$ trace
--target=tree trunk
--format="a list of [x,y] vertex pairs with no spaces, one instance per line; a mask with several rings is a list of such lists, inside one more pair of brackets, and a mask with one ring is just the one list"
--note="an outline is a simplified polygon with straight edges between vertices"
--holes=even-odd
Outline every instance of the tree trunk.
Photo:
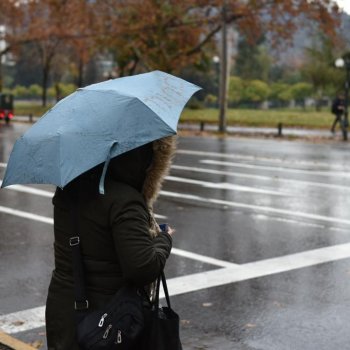
[[78,87],[82,87],[83,85],[83,80],[84,64],[83,59],[80,58],[79,60],[78,67],[78,74],[77,85]]
[[3,90],[3,74],[2,59],[2,55],[0,55],[0,94]]
[[220,81],[219,104],[219,132],[226,133],[226,121],[227,103],[228,81],[228,59],[227,36],[226,11],[226,1],[222,8],[222,42],[221,53],[220,76]]
[[48,83],[49,69],[49,65],[45,65],[43,69],[42,89],[42,106],[45,107],[46,107],[47,103],[47,87]]
[[55,83],[55,88],[56,102],[59,102],[62,97],[61,94],[61,90],[60,86],[58,82]]

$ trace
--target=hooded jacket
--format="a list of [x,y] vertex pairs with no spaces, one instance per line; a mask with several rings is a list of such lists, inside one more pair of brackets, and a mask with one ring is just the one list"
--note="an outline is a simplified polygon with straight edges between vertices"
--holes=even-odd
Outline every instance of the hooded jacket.
[[151,144],[152,152],[146,147],[116,158],[110,165],[105,181],[105,195],[98,195],[98,182],[101,172],[100,166],[81,176],[64,190],[57,189],[53,201],[54,207],[55,265],[49,289],[46,307],[46,323],[48,350],[57,350],[78,349],[75,336],[73,277],[71,248],[69,244],[69,238],[75,235],[71,223],[70,210],[73,198],[77,198],[78,217],[81,252],[83,257],[85,281],[91,310],[97,309],[106,304],[119,288],[127,282],[137,286],[144,286],[153,282],[164,267],[172,246],[171,236],[167,233],[161,233],[153,215],[153,205],[159,193],[163,180],[169,169],[175,148],[175,137],[168,137],[155,141]]

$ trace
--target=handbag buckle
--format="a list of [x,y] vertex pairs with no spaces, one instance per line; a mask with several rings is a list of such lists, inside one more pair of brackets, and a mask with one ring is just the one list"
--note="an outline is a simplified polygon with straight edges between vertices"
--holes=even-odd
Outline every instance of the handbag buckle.
[[74,304],[75,310],[82,311],[80,310],[85,310],[89,308],[89,304],[88,300],[84,300],[86,301],[75,301]]
[[69,240],[69,242],[70,246],[74,246],[79,245],[80,241],[80,240],[79,236],[74,236],[76,237],[71,237]]

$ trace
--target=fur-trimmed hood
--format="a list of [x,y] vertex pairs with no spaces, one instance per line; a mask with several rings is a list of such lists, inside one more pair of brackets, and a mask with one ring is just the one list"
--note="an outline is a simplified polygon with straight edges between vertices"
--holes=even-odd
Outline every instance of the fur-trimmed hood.
[[177,138],[176,136],[169,136],[152,142],[153,151],[153,157],[152,162],[146,173],[146,175],[142,190],[142,193],[145,199],[151,215],[151,227],[150,234],[153,236],[157,235],[160,231],[153,214],[153,205],[159,194],[165,177],[169,172],[172,160],[176,150]]
[[165,177],[168,173],[170,169],[172,159],[175,153],[176,147],[176,136],[170,136],[154,141],[152,145],[153,147],[153,157],[151,166],[147,169],[146,176],[143,186],[142,193],[144,197],[149,208],[152,208],[154,203],[158,196],[163,182]]

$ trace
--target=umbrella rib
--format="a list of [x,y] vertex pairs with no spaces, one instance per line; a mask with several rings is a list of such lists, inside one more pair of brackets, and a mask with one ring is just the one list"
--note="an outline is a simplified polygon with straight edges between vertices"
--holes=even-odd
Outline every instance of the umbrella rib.
[[138,98],[134,94],[126,93],[122,91],[109,89],[104,90],[96,89],[90,89],[80,88],[82,89],[78,89],[78,91],[81,90],[79,91],[91,92],[104,94],[106,93],[111,95],[115,95],[115,93],[118,93],[120,95],[129,97],[134,98]]
[[163,124],[167,126],[167,128],[170,128],[172,132],[174,132],[175,135],[176,133],[175,129],[174,131],[173,129],[169,124],[165,122],[163,118],[158,114],[150,107],[145,103],[138,97],[135,97],[139,102],[149,110],[155,115],[156,115],[157,119],[161,121]]
[[[92,111],[98,115],[98,112],[95,108],[93,104],[92,105],[90,100],[87,100],[87,103],[89,107],[90,107]],[[90,91],[88,90],[83,90],[85,91]],[[84,89],[80,89],[82,90]]]

